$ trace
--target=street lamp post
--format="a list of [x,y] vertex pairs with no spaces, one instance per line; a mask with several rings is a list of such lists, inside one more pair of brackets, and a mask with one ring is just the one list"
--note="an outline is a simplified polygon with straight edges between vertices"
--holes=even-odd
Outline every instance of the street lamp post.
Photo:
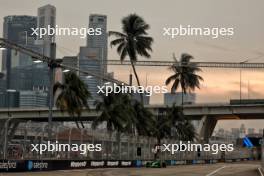
[[48,137],[50,142],[52,139],[52,124],[53,108],[54,103],[53,98],[53,93],[54,77],[54,69],[57,67],[55,59],[56,55],[56,45],[55,43],[51,43],[51,60],[49,64],[49,74],[50,78],[49,79],[50,83],[49,92],[49,108],[48,125]]

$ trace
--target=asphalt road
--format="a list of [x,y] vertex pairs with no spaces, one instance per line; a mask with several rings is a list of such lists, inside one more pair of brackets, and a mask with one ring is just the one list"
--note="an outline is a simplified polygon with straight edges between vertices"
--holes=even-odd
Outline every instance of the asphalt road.
[[78,176],[178,176],[176,175],[183,176],[259,176],[257,169],[260,163],[254,162],[244,162],[242,163],[222,163],[207,165],[188,165],[176,166],[164,168],[130,168],[100,169],[76,170],[56,171],[44,172],[10,173],[1,173],[0,176],[73,176],[71,175]]

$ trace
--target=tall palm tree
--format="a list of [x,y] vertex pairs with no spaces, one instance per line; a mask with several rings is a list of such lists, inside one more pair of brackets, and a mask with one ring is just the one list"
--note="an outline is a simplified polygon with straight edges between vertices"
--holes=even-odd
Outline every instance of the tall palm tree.
[[200,88],[200,81],[203,81],[203,78],[196,73],[201,71],[201,69],[197,67],[197,65],[190,62],[190,61],[194,57],[188,54],[182,54],[179,62],[178,60],[177,60],[173,54],[174,61],[175,59],[175,64],[174,64],[169,68],[175,73],[169,77],[165,82],[166,85],[169,85],[172,81],[173,83],[171,89],[171,93],[172,93],[176,92],[179,86],[180,85],[182,92],[182,106],[183,104],[183,97],[187,92],[187,91],[191,92],[195,90],[195,88]]
[[[137,81],[138,86],[140,86],[140,82],[135,67],[135,63],[137,62],[138,56],[139,55],[147,58],[151,58],[150,57],[149,51],[153,51],[152,50],[151,46],[153,42],[153,38],[148,36],[147,30],[151,27],[143,20],[144,19],[136,14],[130,14],[122,19],[122,32],[111,31],[109,32],[109,36],[113,36],[117,37],[117,38],[111,41],[110,46],[117,46],[117,51],[120,56],[120,60],[122,61],[128,56],[130,60],[133,71]],[[143,103],[143,96],[144,95],[140,94],[142,103]]]
[[154,117],[152,113],[147,109],[144,106],[141,102],[136,101],[133,103],[134,115],[135,123],[134,123],[136,131],[139,136],[151,136],[153,123],[154,123]]
[[[108,131],[109,131],[109,138],[113,137],[112,136],[112,131],[117,131],[116,139],[118,143],[118,152],[120,155],[120,136],[122,132],[132,131],[131,127],[134,122],[133,118],[133,114],[134,112],[132,108],[130,96],[126,94],[122,94],[120,93],[118,94],[112,93],[107,96],[103,95],[102,96],[102,101],[97,101],[95,102],[96,108],[96,110],[101,112],[101,115],[96,118],[92,123],[92,127],[95,128],[102,122],[106,122],[106,126]],[[108,156],[108,152],[107,150],[107,154]]]
[[[67,74],[66,72],[64,79],[64,83],[57,82],[54,86],[54,96],[56,92],[57,93],[58,93],[56,101],[56,106],[62,111],[66,111],[68,112],[70,116],[75,117],[75,115],[77,115],[76,124],[79,129],[80,127],[78,123],[78,119],[79,119],[81,115],[83,107],[90,109],[87,102],[88,98],[91,98],[91,95],[87,88],[86,84],[77,76],[75,72],[68,72]],[[81,120],[81,125],[83,129],[84,127],[83,122]]]

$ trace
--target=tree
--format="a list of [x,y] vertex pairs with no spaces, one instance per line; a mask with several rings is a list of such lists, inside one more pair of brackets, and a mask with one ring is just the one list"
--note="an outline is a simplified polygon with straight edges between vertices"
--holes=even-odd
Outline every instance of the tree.
[[[108,94],[108,96],[102,95],[102,101],[97,101],[95,102],[96,108],[97,111],[102,113],[92,122],[92,127],[95,128],[100,124],[105,121],[107,129],[109,132],[109,138],[111,138],[112,134],[113,131],[117,131],[117,135],[116,136],[118,144],[118,151],[120,155],[120,136],[122,132],[132,131],[132,124],[134,123],[133,114],[134,112],[131,104],[131,100],[129,95],[120,93],[119,94],[111,93],[112,94]],[[108,152],[107,150],[107,154],[108,156]]]
[[139,136],[151,136],[153,123],[154,123],[154,117],[152,113],[147,109],[143,106],[143,104],[137,101],[135,101],[133,105],[134,113],[135,128]]
[[[174,103],[172,107],[166,107],[168,108],[163,111],[165,112],[160,112],[160,115],[156,116],[155,115],[154,122],[152,128],[152,136],[156,137],[157,141],[157,146],[161,146],[161,140],[165,138],[168,138],[185,141],[193,141],[196,135],[194,126],[187,120],[183,114],[181,109],[177,107],[176,107]],[[158,149],[156,154],[155,155],[155,159],[159,158],[159,154],[160,150]]]
[[172,126],[171,137],[178,140],[187,141],[192,141],[195,139],[196,135],[195,129],[193,125],[184,115],[181,108],[175,106],[175,104],[173,104],[172,107],[168,107],[166,113],[172,124],[171,124]]
[[[56,101],[56,107],[60,109],[61,111],[65,111],[66,110],[69,114],[70,116],[75,117],[75,115],[77,115],[76,124],[79,129],[80,127],[78,123],[78,119],[80,118],[82,111],[84,107],[89,109],[88,103],[87,102],[88,98],[91,98],[91,95],[87,88],[86,84],[73,72],[67,72],[69,73],[65,73],[64,82],[64,83],[57,82],[54,86],[54,96],[56,92],[57,93],[58,93]],[[84,127],[83,122],[81,120],[81,125],[83,129]]]
[[171,93],[175,93],[180,85],[180,86],[182,90],[182,106],[183,104],[183,97],[187,92],[187,91],[191,92],[195,90],[195,88],[200,88],[200,81],[203,81],[203,78],[195,73],[201,71],[201,69],[197,67],[197,65],[190,62],[190,61],[194,57],[188,54],[182,54],[179,62],[177,60],[173,54],[173,57],[175,61],[175,63],[169,68],[175,73],[169,77],[165,82],[166,85],[169,85],[172,81],[173,83],[171,89]]
[[[160,146],[161,146],[161,140],[165,138],[169,138],[171,137],[171,133],[172,123],[168,116],[161,115],[157,115],[155,116],[154,117],[154,122],[152,128],[152,136],[156,138],[157,139],[157,143],[155,147]],[[157,152],[156,150],[155,157],[154,155],[155,160],[159,158],[160,149],[158,147],[158,149],[156,148]]]
[[[135,64],[137,61],[138,55],[148,58],[150,58],[150,56],[149,51],[153,51],[152,50],[151,46],[153,42],[153,38],[149,37],[147,32],[146,32],[150,27],[141,17],[136,14],[130,14],[122,19],[122,28],[123,32],[110,31],[108,36],[113,36],[118,37],[110,42],[110,46],[117,46],[117,52],[120,56],[120,60],[123,61],[127,56],[129,57],[132,68],[137,81],[138,86],[140,86],[140,82],[135,68]],[[143,96],[141,93],[141,101],[143,104]]]

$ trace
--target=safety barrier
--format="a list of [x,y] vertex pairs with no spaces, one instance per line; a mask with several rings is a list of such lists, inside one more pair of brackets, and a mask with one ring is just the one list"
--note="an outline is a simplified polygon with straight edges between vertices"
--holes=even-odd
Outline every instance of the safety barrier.
[[[151,161],[149,160],[117,160],[3,160],[1,161],[0,162],[0,172],[14,172],[37,171],[42,171],[59,170],[82,169],[107,168],[111,168],[134,167],[144,167],[148,161],[149,162]],[[220,160],[210,159],[206,160],[165,160],[165,161],[168,166],[199,164],[214,164],[218,162],[220,162]],[[226,162],[234,162],[241,161],[241,159],[230,159],[225,161]],[[249,158],[245,158],[242,160],[249,160]]]

